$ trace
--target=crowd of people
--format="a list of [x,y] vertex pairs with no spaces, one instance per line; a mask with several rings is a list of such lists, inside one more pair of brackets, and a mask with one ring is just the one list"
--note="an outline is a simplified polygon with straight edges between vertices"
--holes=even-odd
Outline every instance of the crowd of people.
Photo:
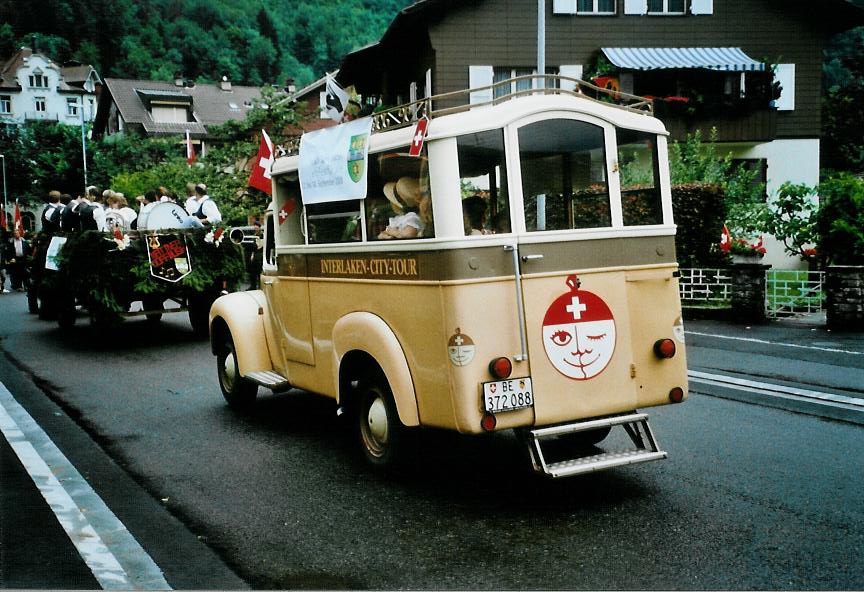
[[[125,195],[110,189],[102,190],[90,185],[83,193],[74,198],[69,194],[53,191],[49,192],[46,205],[41,212],[41,232],[47,234],[65,233],[91,230],[109,232],[117,229],[124,231],[147,228],[147,219],[154,208],[163,203],[175,203],[179,207],[177,195],[173,191],[161,186],[135,198],[137,209],[131,207]],[[23,229],[16,227],[10,232],[3,230],[0,236],[0,294],[10,293],[6,286],[6,276],[8,273],[11,291],[27,291],[28,265],[33,254],[33,248]],[[208,194],[206,185],[202,183],[187,183],[186,196],[182,206],[186,213],[185,220],[180,224],[180,228],[192,228],[212,225],[221,222],[222,218],[218,206]]]

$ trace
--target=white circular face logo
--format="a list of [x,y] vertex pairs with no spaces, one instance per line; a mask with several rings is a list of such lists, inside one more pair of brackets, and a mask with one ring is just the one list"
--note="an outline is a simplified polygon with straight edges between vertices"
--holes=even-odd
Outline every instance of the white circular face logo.
[[456,333],[448,340],[448,353],[451,363],[456,366],[465,366],[469,364],[473,361],[475,354],[475,345],[472,339],[468,335],[462,334],[457,326]]
[[574,380],[587,380],[599,375],[607,366],[613,355],[616,342],[615,322],[610,309],[602,299],[594,293],[578,289],[578,280],[572,275],[567,281],[570,291],[556,299],[546,312],[543,323],[543,343],[548,359],[559,372]]

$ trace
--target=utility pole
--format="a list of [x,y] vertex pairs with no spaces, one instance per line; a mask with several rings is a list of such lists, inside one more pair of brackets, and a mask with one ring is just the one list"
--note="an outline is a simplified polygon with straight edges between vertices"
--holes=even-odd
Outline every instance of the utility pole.
[[94,88],[92,81],[88,78],[83,87],[83,91],[81,95],[81,136],[82,148],[83,166],[84,188],[84,194],[86,195],[87,188],[89,184],[88,179],[87,161],[86,142],[85,115],[84,116],[85,104],[85,96],[84,92],[91,93],[93,92]]
[[545,88],[545,0],[538,0],[537,33],[537,62],[538,88]]

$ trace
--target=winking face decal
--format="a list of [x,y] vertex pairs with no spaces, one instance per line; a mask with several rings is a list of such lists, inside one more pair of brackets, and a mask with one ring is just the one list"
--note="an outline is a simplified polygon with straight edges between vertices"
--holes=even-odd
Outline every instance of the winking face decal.
[[614,318],[607,304],[597,294],[579,289],[579,282],[576,276],[571,276],[566,280],[570,291],[556,299],[548,309],[543,320],[543,345],[548,358],[555,368],[564,375],[575,380],[588,380],[600,374],[610,362],[614,352],[616,341],[616,334]]

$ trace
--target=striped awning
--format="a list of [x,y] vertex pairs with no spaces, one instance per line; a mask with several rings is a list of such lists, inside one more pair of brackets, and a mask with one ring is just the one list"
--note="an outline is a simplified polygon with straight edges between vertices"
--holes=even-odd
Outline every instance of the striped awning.
[[605,47],[601,50],[614,65],[624,69],[641,70],[670,69],[685,69],[700,68],[724,71],[764,71],[765,64],[752,59],[739,48],[733,47],[652,48],[615,48]]

